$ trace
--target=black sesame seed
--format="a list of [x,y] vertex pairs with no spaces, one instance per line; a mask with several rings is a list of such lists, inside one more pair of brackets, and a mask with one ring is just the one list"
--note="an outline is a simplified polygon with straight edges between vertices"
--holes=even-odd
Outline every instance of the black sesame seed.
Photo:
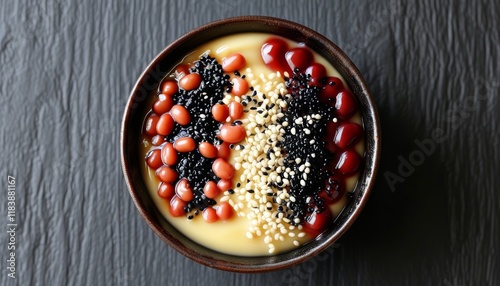
[[230,194],[234,194],[235,193],[233,189],[229,189],[228,192]]

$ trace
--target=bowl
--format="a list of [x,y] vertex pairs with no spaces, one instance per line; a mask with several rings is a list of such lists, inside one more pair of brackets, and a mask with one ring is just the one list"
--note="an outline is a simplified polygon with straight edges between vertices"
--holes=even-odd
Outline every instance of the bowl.
[[[251,273],[278,270],[295,265],[313,257],[334,244],[339,238],[353,223],[366,203],[374,182],[380,154],[380,132],[378,115],[373,99],[361,74],[348,57],[332,42],[318,33],[297,23],[277,18],[258,16],[244,16],[225,19],[209,23],[193,30],[170,44],[151,62],[140,76],[131,93],[125,108],[121,130],[121,163],[130,195],[139,212],[153,231],[168,245],[190,259],[207,266],[228,271]],[[358,101],[365,131],[365,161],[357,184],[350,200],[340,215],[322,235],[302,246],[288,252],[270,256],[248,257],[231,255],[218,252],[196,243],[186,237],[166,221],[157,209],[148,193],[139,168],[138,144],[143,122],[144,110],[150,107],[146,105],[148,96],[157,90],[159,84],[163,78],[178,62],[186,52],[206,42],[219,37],[242,32],[261,32],[274,34],[305,44],[327,59],[339,72],[347,82]]]

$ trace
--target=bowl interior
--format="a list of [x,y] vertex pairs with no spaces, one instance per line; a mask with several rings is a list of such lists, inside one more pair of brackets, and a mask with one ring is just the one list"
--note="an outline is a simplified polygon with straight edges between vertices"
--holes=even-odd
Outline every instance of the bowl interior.
[[[142,74],[133,89],[126,107],[121,129],[121,147],[122,165],[129,191],[139,211],[148,224],[162,240],[184,255],[202,264],[224,270],[243,272],[257,272],[281,269],[298,263],[310,258],[333,244],[352,223],[365,203],[369,192],[373,184],[373,180],[377,167],[380,149],[378,119],[375,106],[364,81],[358,70],[341,50],[327,39],[312,30],[295,23],[270,17],[248,16],[227,19],[211,23],[192,31],[171,44],[157,56]],[[348,83],[359,102],[365,130],[365,164],[352,198],[331,227],[313,241],[297,249],[283,254],[261,257],[241,257],[220,253],[202,246],[190,240],[170,225],[157,210],[150,197],[139,169],[138,143],[145,112],[150,107],[146,105],[148,97],[155,93],[161,80],[179,61],[186,52],[203,43],[222,36],[244,32],[260,32],[269,33],[285,37],[295,41],[304,43],[330,61]]]

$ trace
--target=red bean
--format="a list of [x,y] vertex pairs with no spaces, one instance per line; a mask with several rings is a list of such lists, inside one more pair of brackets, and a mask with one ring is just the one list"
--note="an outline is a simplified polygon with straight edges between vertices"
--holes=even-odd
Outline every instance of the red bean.
[[228,179],[222,179],[218,181],[217,186],[221,192],[224,192],[232,188],[233,187],[233,183],[232,180]]
[[335,168],[345,175],[353,175],[359,168],[361,163],[361,159],[357,152],[353,150],[348,150],[343,152],[340,156]]
[[355,99],[351,92],[347,91],[348,90],[344,90],[339,93],[336,96],[335,106],[336,110],[336,115],[340,118],[346,120],[353,116],[356,113],[357,109],[357,104]]
[[232,94],[237,96],[241,96],[247,93],[249,89],[249,85],[247,81],[246,80],[239,77],[237,77],[232,79],[232,83],[233,85],[231,91]]
[[233,177],[234,173],[234,167],[225,160],[221,158],[217,158],[214,162],[212,166],[212,169],[216,176],[222,179],[229,179]]
[[176,171],[167,166],[163,165],[165,166],[162,166],[156,170],[156,175],[161,181],[166,183],[170,183],[176,180],[177,180],[178,175]]
[[226,124],[221,128],[220,133],[220,138],[224,141],[232,144],[237,143],[241,141],[245,138],[246,134],[244,127],[240,125],[236,125],[234,126],[230,124]]
[[316,212],[316,208],[312,213],[307,219],[304,224],[304,230],[314,236],[318,235],[322,232],[331,224],[332,220],[332,215],[330,210],[327,206],[324,210],[319,213]]
[[173,185],[169,183],[160,183],[158,190],[158,196],[164,199],[169,200],[173,197],[175,193],[175,189]]
[[185,208],[187,204],[186,202],[185,202],[177,196],[173,196],[170,202],[170,206],[169,210],[170,214],[174,217],[178,217],[184,215],[185,213],[184,207]]
[[161,93],[166,94],[164,95],[172,96],[178,91],[178,87],[177,82],[176,82],[172,80],[167,80],[163,82],[161,86]]
[[217,221],[219,219],[217,215],[216,210],[211,207],[208,207],[204,209],[202,215],[203,219],[208,223],[212,223]]
[[230,204],[226,202],[221,202],[217,207],[216,212],[218,217],[223,220],[227,220],[231,219],[234,213],[234,210]]
[[173,98],[171,95],[161,94],[159,95],[159,99],[155,101],[152,108],[155,113],[160,115],[166,112],[170,111],[171,107],[172,109],[173,102]]
[[212,114],[214,119],[219,122],[224,123],[229,115],[229,110],[227,105],[216,103],[212,108]]
[[210,143],[206,142],[201,142],[203,143],[200,143],[199,147],[198,147],[201,154],[203,156],[207,158],[214,158],[217,156],[218,152],[217,148],[215,146]]
[[170,134],[173,131],[174,127],[174,122],[170,114],[166,113],[165,113],[160,116],[160,117],[156,126],[156,130],[158,134],[163,135],[165,136]]
[[218,152],[217,156],[218,158],[222,158],[226,160],[229,158],[231,151],[230,147],[229,146],[230,144],[226,142],[224,142],[217,146]]
[[333,106],[335,103],[336,97],[338,93],[344,90],[344,86],[342,82],[339,78],[335,77],[329,77],[326,79],[326,83],[320,91],[319,96],[320,101],[324,103],[328,103]]
[[285,54],[285,57],[289,65],[293,72],[297,67],[300,71],[302,71],[308,67],[313,61],[314,57],[312,53],[308,48],[304,47],[298,47],[292,49]]
[[204,193],[207,198],[214,199],[219,195],[220,191],[220,190],[217,185],[214,181],[210,181],[206,183],[203,190]]
[[151,139],[151,143],[155,146],[158,146],[162,145],[165,141],[165,137],[161,135],[156,135]]
[[174,105],[171,109],[170,113],[173,118],[175,122],[179,123],[181,125],[186,125],[190,123],[191,119],[190,114],[187,109],[183,106],[179,105]]
[[292,77],[292,72],[287,62],[286,63],[285,55],[288,49],[288,44],[283,39],[275,37],[271,37],[273,38],[268,39],[261,48],[261,55],[264,62],[268,67],[275,71],[279,71],[283,74],[284,72],[288,72],[289,76]]
[[169,166],[172,166],[176,164],[178,159],[178,155],[172,143],[168,142],[162,147],[161,152],[161,158],[163,163]]
[[190,74],[189,67],[187,65],[181,64],[177,66],[175,70],[175,78],[178,79],[179,79],[185,76],[185,75]]
[[222,68],[224,72],[233,72],[241,69],[245,66],[246,62],[246,61],[244,56],[238,53],[234,53],[223,59],[222,64]]
[[202,78],[199,74],[195,73],[191,73],[193,74],[188,74],[179,79],[179,86],[185,90],[190,91],[188,90],[193,90],[199,87],[201,83],[202,79]]
[[156,170],[157,169],[163,165],[163,163],[161,159],[161,153],[160,149],[156,149],[147,153],[146,157],[146,161],[149,167]]
[[341,149],[346,149],[356,144],[360,141],[363,136],[363,128],[359,124],[352,122],[343,122],[337,129],[334,139],[335,144]]
[[325,67],[321,64],[317,63],[314,63],[308,67],[305,72],[307,74],[311,75],[311,80],[310,78],[309,84],[312,86],[316,86],[320,84],[320,80],[326,77],[327,76],[327,72]]
[[175,188],[175,192],[178,197],[184,201],[187,202],[191,201],[194,197],[192,189],[188,180],[184,178],[183,178],[176,184]]
[[196,147],[196,143],[193,138],[189,137],[180,137],[182,138],[178,138],[174,143],[173,147],[179,152],[189,152],[193,151]]
[[244,113],[244,108],[242,104],[238,102],[234,101],[230,102],[228,107],[229,109],[229,113],[230,117],[234,120],[240,119],[243,117]]
[[157,134],[156,127],[157,129],[158,122],[160,118],[157,114],[153,113],[151,113],[147,118],[145,123],[144,130],[145,133],[150,136],[153,136]]

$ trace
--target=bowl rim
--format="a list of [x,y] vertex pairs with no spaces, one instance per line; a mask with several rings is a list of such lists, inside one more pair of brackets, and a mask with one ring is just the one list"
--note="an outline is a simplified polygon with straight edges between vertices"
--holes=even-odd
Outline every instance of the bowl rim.
[[[180,37],[164,48],[148,65],[141,74],[132,89],[127,101],[121,124],[120,135],[120,153],[121,165],[129,193],[137,209],[150,228],[168,245],[183,255],[201,264],[221,270],[247,273],[273,271],[290,267],[310,259],[334,244],[347,230],[354,222],[367,202],[373,188],[380,158],[381,142],[380,124],[377,109],[373,98],[363,77],[355,65],[339,47],[327,38],[315,31],[301,24],[287,20],[268,16],[237,16],[210,22],[194,29]],[[240,23],[274,26],[289,30],[297,30],[297,36],[301,36],[308,40],[317,41],[319,47],[325,48],[327,53],[333,52],[332,60],[337,62],[332,63],[339,72],[348,72],[350,76],[349,81],[353,81],[361,89],[352,91],[357,98],[364,97],[366,104],[366,109],[361,115],[363,119],[371,118],[373,122],[373,132],[369,134],[373,136],[373,143],[369,150],[365,147],[365,164],[361,175],[366,176],[366,185],[362,186],[361,193],[351,207],[350,212],[344,222],[322,242],[298,256],[287,260],[256,265],[251,265],[219,260],[199,253],[185,245],[174,236],[166,231],[164,227],[156,222],[152,214],[148,211],[135,186],[129,162],[126,151],[126,139],[129,133],[127,126],[132,113],[135,102],[135,96],[140,88],[144,83],[145,77],[170,53],[175,49],[185,44],[195,36],[229,24],[233,25]],[[367,163],[367,154],[371,154],[370,166]],[[282,36],[293,40],[293,36]],[[342,71],[337,67],[341,67]]]

